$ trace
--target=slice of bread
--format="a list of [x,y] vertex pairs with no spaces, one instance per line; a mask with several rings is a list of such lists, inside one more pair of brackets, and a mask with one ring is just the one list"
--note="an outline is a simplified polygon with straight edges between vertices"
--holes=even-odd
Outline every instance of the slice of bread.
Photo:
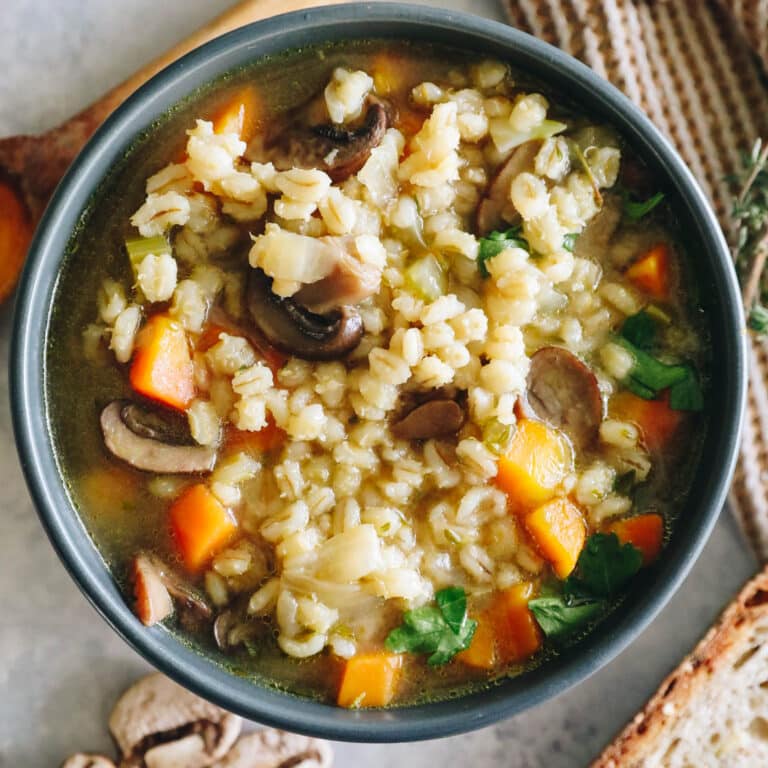
[[689,656],[667,677],[645,707],[593,764],[590,768],[749,768],[768,765],[768,566],[747,584]]

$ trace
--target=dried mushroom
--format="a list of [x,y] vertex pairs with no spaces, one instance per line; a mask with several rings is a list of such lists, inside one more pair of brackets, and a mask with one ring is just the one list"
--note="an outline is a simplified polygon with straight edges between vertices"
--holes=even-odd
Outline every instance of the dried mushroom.
[[271,729],[260,731],[244,735],[235,745],[224,759],[217,763],[215,768],[329,768],[332,764],[332,751],[327,743],[313,738]]
[[106,447],[116,457],[141,470],[166,474],[187,474],[208,472],[212,470],[216,460],[216,450],[211,447],[178,442],[178,423],[165,430],[160,426],[164,418],[157,413],[151,414],[134,404],[121,401],[113,401],[102,412],[100,421]]
[[154,674],[140,680],[125,692],[118,701],[109,719],[109,728],[122,755],[120,768],[205,768],[225,756],[241,732],[241,719],[194,695],[161,674]]
[[225,711],[185,690],[158,672],[141,679],[127,690],[116,703],[109,721],[109,728],[122,755],[117,763],[101,754],[77,753],[66,760],[61,768],[209,768],[331,768],[333,751],[327,742],[269,728],[240,737],[242,718]]
[[116,768],[114,762],[106,756],[98,754],[78,753],[69,758],[62,764],[61,768]]

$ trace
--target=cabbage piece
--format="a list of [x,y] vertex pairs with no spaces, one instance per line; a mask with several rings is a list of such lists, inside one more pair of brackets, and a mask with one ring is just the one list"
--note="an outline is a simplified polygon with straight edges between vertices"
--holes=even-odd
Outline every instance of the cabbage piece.
[[499,117],[489,120],[489,129],[491,137],[498,151],[502,154],[507,154],[513,149],[531,140],[542,140],[553,136],[567,129],[567,124],[552,120],[545,120],[533,128],[526,131],[517,131],[510,125],[508,117]]

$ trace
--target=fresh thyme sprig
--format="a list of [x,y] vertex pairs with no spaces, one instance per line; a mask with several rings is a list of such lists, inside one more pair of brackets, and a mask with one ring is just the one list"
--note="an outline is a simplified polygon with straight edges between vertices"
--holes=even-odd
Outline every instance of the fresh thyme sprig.
[[736,225],[736,241],[733,246],[734,257],[742,288],[742,297],[750,328],[761,334],[768,333],[768,278],[765,271],[768,260],[768,142],[763,146],[762,140],[757,140],[750,153],[743,157],[743,171],[736,180],[740,185],[740,190],[731,211]]

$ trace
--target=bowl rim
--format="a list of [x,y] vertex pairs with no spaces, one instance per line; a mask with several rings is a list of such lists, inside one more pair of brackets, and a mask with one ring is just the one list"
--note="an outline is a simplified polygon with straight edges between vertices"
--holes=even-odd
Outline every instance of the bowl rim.
[[[411,741],[455,734],[486,726],[541,702],[586,679],[618,654],[645,629],[681,584],[706,542],[726,498],[735,463],[746,394],[746,344],[737,280],[719,224],[705,197],[680,157],[644,114],[613,86],[571,56],[510,26],[473,15],[415,5],[375,2],[327,6],[273,17],[226,34],[189,53],[152,78],[112,114],[89,141],[58,186],[36,232],[18,290],[10,361],[11,410],[19,458],[38,514],[56,552],[81,591],[112,628],[139,654],[179,683],[227,709],[263,723],[321,737],[360,742]],[[513,681],[452,700],[389,710],[346,710],[266,688],[230,673],[188,648],[161,628],[143,628],[122,598],[116,599],[114,583],[68,498],[54,454],[45,389],[46,348],[51,296],[55,292],[65,245],[83,208],[79,201],[90,197],[111,167],[121,141],[125,150],[138,132],[133,124],[150,125],[153,113],[173,89],[186,88],[206,71],[203,81],[211,81],[227,70],[220,63],[237,55],[259,58],[258,45],[276,41],[286,50],[297,46],[289,43],[304,34],[314,41],[393,37],[394,24],[406,40],[428,33],[448,35],[456,46],[477,49],[481,43],[506,51],[507,57],[548,71],[540,77],[590,91],[598,102],[665,168],[711,256],[710,265],[719,294],[731,376],[726,379],[721,422],[726,426],[711,464],[720,468],[709,481],[690,536],[679,548],[677,559],[659,565],[658,590],[644,594],[617,623],[614,632],[593,632],[574,659],[554,660],[539,668],[524,689]]]

